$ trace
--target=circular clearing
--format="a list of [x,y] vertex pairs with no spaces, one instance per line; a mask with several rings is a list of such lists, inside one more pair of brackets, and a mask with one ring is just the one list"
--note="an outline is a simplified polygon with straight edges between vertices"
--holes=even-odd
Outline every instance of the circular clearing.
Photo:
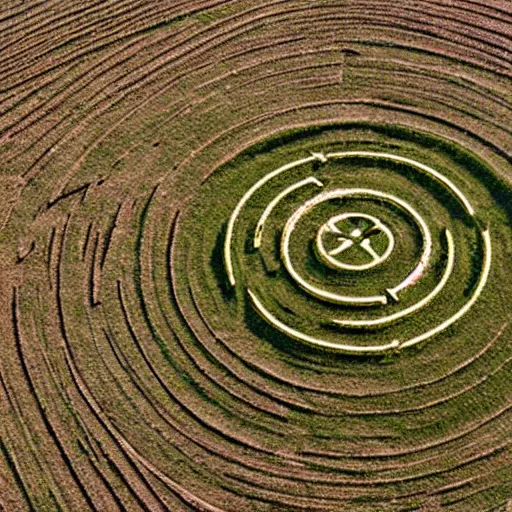
[[[418,276],[413,282],[408,275],[405,281],[410,284],[417,282],[429,261],[432,250],[432,238],[428,226],[419,214],[406,202],[390,194],[369,189],[335,189],[323,192],[306,202],[293,213],[285,224],[281,242],[281,257],[286,269],[294,281],[304,290],[318,299],[337,304],[342,304],[356,306],[365,306],[384,305],[388,304],[388,298],[384,291],[381,295],[369,296],[348,296],[326,291],[306,281],[295,269],[290,254],[289,247],[292,234],[297,224],[303,216],[316,206],[324,202],[334,199],[343,199],[351,197],[374,200],[383,200],[391,203],[400,208],[414,219],[420,230],[423,241],[423,250],[418,264],[410,275]],[[391,289],[389,290],[404,290],[403,283]],[[389,256],[385,254],[385,259]]]
[[[390,229],[379,219],[373,216],[362,213],[346,212],[330,218],[327,222],[322,225],[318,231],[316,239],[316,247],[321,260],[330,267],[336,269],[358,271],[368,270],[379,265],[388,259],[392,252],[395,244],[394,237]],[[386,248],[383,252],[376,248],[372,242],[375,238],[384,239],[383,243]],[[366,263],[353,263],[355,259],[366,261]],[[330,249],[326,249],[326,244],[331,245]],[[348,220],[349,223],[343,222]]]

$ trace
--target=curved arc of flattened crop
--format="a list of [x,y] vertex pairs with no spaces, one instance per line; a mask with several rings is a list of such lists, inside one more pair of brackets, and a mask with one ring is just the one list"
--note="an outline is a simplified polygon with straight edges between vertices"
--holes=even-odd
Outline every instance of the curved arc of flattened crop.
[[231,253],[232,240],[235,223],[243,208],[252,195],[262,186],[275,177],[283,172],[293,168],[320,159],[316,154],[287,164],[267,174],[250,188],[241,199],[236,206],[228,222],[224,244],[224,249],[223,251],[225,267],[228,275],[229,282],[232,287],[236,284]]
[[258,222],[255,230],[253,246],[256,249],[260,247],[264,228],[266,221],[277,204],[285,197],[296,190],[310,184],[314,184],[320,187],[324,187],[323,183],[316,178],[312,176],[288,186],[273,199],[269,203],[265,209]]
[[[302,215],[315,206],[330,199],[341,198],[349,196],[359,196],[363,198],[376,197],[389,201],[406,211],[415,221],[418,225],[422,234],[424,245],[419,264],[405,280],[409,281],[411,275],[420,273],[424,266],[424,262],[429,260],[432,250],[432,239],[427,225],[418,213],[406,202],[390,194],[370,189],[353,188],[355,189],[336,189],[320,193],[297,209],[288,220],[284,228],[281,243],[281,255],[286,269],[299,286],[319,299],[338,304],[365,305],[384,305],[388,304],[388,298],[384,295],[361,297],[346,296],[328,292],[310,284],[301,277],[294,268],[289,253],[289,241],[296,224]],[[401,290],[405,287],[400,285],[396,288]]]
[[397,349],[400,345],[399,341],[395,340],[385,345],[359,346],[355,346],[335,343],[310,336],[288,326],[279,320],[269,312],[255,294],[249,289],[246,290],[251,300],[253,305],[260,316],[271,325],[280,331],[295,339],[306,342],[306,343],[328,349],[333,349],[347,353],[364,354],[386,353]]
[[437,285],[430,293],[417,303],[407,308],[392,315],[372,320],[338,320],[334,319],[333,323],[342,327],[366,329],[375,328],[390,324],[419,311],[431,303],[434,298],[440,293],[448,281],[453,271],[455,260],[455,246],[453,236],[447,228],[445,234],[447,241],[448,248],[447,253],[447,262],[445,270],[441,279]]
[[492,260],[492,244],[489,229],[485,229],[481,234],[484,241],[484,262],[481,275],[477,286],[471,298],[457,313],[442,323],[421,335],[400,343],[400,349],[412,346],[422,342],[442,332],[460,319],[468,312],[478,299],[482,292],[487,282],[490,272]]
[[394,161],[408,164],[427,173],[433,177],[439,182],[450,189],[451,192],[455,195],[466,211],[471,217],[475,217],[475,211],[467,199],[454,183],[436,170],[426,165],[409,158],[389,153],[365,151],[349,151],[347,152],[339,152],[329,153],[324,156],[328,159],[331,158],[339,158],[355,156],[363,156],[388,159]]

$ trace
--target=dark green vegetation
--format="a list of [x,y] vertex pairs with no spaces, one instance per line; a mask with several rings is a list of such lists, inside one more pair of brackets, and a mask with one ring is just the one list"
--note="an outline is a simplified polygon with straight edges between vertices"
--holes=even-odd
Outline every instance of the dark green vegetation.
[[[323,163],[312,162],[282,173],[257,191],[243,210],[237,223],[233,242],[238,301],[217,302],[210,294],[211,306],[202,302],[206,317],[217,314],[220,307],[225,313],[217,316],[225,326],[225,318],[234,318],[241,313],[240,304],[246,287],[256,291],[270,310],[282,321],[305,332],[333,341],[350,343],[354,335],[332,327],[332,318],[372,319],[395,313],[418,302],[434,288],[443,274],[447,248],[444,230],[449,229],[454,237],[456,266],[448,284],[430,305],[395,327],[366,333],[354,343],[381,344],[397,339],[406,340],[424,332],[455,314],[471,296],[481,274],[483,249],[479,231],[481,226],[493,222],[493,231],[506,223],[506,212],[496,206],[485,184],[488,168],[480,168],[484,183],[470,173],[481,163],[453,142],[451,152],[446,151],[448,142],[398,126],[354,125],[322,126],[314,130],[289,132],[248,150],[220,169],[204,184],[198,197],[190,205],[181,225],[180,235],[189,242],[183,246],[188,254],[195,253],[198,260],[212,262],[201,273],[201,281],[217,291],[225,286],[220,232],[237,203],[251,186],[274,169],[315,152],[364,151],[391,152],[432,165],[466,193],[476,209],[476,221],[472,220],[453,196],[432,178],[405,164],[397,164],[376,158],[351,158]],[[268,203],[285,188],[311,176],[318,178],[324,185],[323,189],[344,188],[360,188],[381,191],[398,197],[410,204],[427,223],[434,243],[433,255],[424,278],[419,283],[402,292],[399,303],[385,308],[356,308],[345,312],[336,305],[319,303],[300,289],[281,264],[280,241],[285,222],[299,206],[320,192],[316,185],[308,185],[292,192],[278,203],[265,224],[262,247],[259,251],[253,250],[251,244],[257,222]],[[328,201],[317,206],[300,221],[291,240],[290,252],[297,271],[312,283],[334,293],[359,296],[383,294],[404,280],[415,267],[422,251],[422,240],[418,227],[406,212],[385,200],[348,198]],[[327,219],[343,211],[360,211],[379,217],[396,233],[396,249],[384,264],[363,272],[341,272],[330,269],[315,256],[314,241],[318,229]],[[490,286],[483,299],[492,305],[496,299]],[[459,156],[452,161],[445,153]]]

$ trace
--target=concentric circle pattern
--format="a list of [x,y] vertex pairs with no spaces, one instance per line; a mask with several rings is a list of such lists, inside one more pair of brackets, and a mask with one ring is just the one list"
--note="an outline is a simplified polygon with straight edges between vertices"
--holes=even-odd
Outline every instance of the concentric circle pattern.
[[10,511],[335,512],[442,511],[479,512],[512,510],[512,326],[512,234],[511,15],[509,1],[489,0],[391,2],[386,0],[257,1],[60,2],[12,2],[0,7],[0,347],[0,511]]
[[[391,194],[394,189],[404,188],[404,195],[420,198],[424,209],[430,195],[437,200],[441,197],[437,190],[430,194],[428,189],[393,181],[394,176],[384,173],[379,180],[392,190],[386,192],[363,188],[334,188],[320,192],[297,208],[286,221],[281,235],[280,258],[289,276],[309,297],[349,307],[389,306],[400,303],[400,310],[386,314],[390,307],[384,308],[384,316],[374,317],[366,310],[358,320],[331,318],[333,313],[328,309],[323,317],[320,305],[316,304],[310,324],[362,329],[365,341],[369,340],[368,329],[384,327],[418,313],[440,295],[449,284],[452,276],[457,277],[459,289],[453,287],[450,296],[454,305],[461,304],[452,311],[444,303],[431,328],[426,313],[421,324],[422,332],[410,334],[402,324],[393,334],[379,332],[373,344],[351,344],[340,332],[334,336],[309,334],[294,328],[291,323],[306,319],[307,315],[284,306],[288,304],[299,304],[301,298],[294,293],[273,297],[279,289],[276,271],[268,272],[272,299],[293,319],[286,321],[270,311],[254,291],[248,286],[247,293],[259,314],[278,330],[294,338],[320,347],[336,349],[349,353],[382,353],[416,345],[443,332],[466,314],[483,291],[491,270],[492,244],[489,228],[483,226],[470,202],[454,183],[435,170],[408,158],[391,154],[366,151],[349,151],[334,153],[312,153],[311,157],[285,165],[263,177],[242,198],[235,208],[227,226],[224,248],[224,262],[230,285],[235,286],[237,281],[233,262],[235,251],[234,228],[245,207],[250,208],[251,200],[261,189],[272,184],[285,173],[297,177],[298,168],[317,160],[325,164],[331,160],[355,158],[373,160],[403,164],[413,182],[417,172],[424,172],[436,185],[444,188],[446,195],[458,208],[449,207],[442,217],[440,204],[427,209],[437,217],[459,221],[464,218],[475,230],[475,238],[458,226],[438,226],[435,236],[423,218],[408,202]],[[395,235],[378,217],[350,210],[353,199],[365,202],[364,208],[371,209],[374,202],[398,209],[406,221],[410,220],[418,228],[421,250],[409,269],[405,256],[408,251],[398,251],[393,266],[388,265],[386,271],[354,277],[354,272],[368,271],[388,260],[395,246]],[[290,193],[310,183],[325,189],[328,182],[332,186],[339,181],[362,180],[365,173],[361,164],[351,169],[335,167],[329,171],[322,168],[322,177],[310,176],[288,186],[269,201],[257,223],[252,242],[248,244],[261,251],[264,269],[268,268],[262,243],[265,224],[278,206]],[[308,236],[302,237],[302,243],[293,244],[293,234],[308,215],[312,224],[321,224],[312,243],[321,264],[319,269],[308,252]],[[439,271],[422,298],[410,301],[411,289],[427,277],[437,266]],[[469,254],[471,264],[465,268],[465,280],[454,272],[456,252]],[[294,255],[301,255],[306,269],[313,275],[310,280],[303,277],[293,263]],[[314,217],[312,212],[326,203],[336,215],[329,217],[328,210]],[[462,234],[458,251],[451,231],[457,230]],[[431,261],[434,252],[445,253],[444,262]],[[345,272],[330,277],[322,265]],[[405,270],[398,283],[394,282],[397,266]],[[397,232],[405,239],[407,228],[396,225]],[[320,284],[312,283],[315,273],[322,278]],[[257,280],[259,289],[265,279],[264,272]],[[331,250],[326,249],[325,239],[330,237]],[[476,275],[474,288],[466,283]],[[352,316],[350,309],[336,314]],[[438,238],[440,242],[435,252],[433,240]],[[265,233],[265,238],[274,241],[276,237]],[[367,293],[356,291],[364,286]],[[475,261],[482,261],[479,269]],[[200,213],[205,219],[210,214]],[[408,244],[414,246],[415,238]]]

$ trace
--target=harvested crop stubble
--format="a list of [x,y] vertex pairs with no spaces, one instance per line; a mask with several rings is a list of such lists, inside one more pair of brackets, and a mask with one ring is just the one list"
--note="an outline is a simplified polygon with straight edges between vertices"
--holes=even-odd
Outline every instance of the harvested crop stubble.
[[[0,511],[151,510],[225,512],[503,511],[512,508],[511,274],[512,156],[512,18],[509,1],[488,0],[392,2],[387,0],[205,0],[42,2],[4,2],[0,16]],[[328,301],[307,294],[321,288],[350,300]],[[369,309],[353,296],[380,297]],[[346,265],[332,260],[362,248]],[[298,286],[294,272],[308,285]]]

